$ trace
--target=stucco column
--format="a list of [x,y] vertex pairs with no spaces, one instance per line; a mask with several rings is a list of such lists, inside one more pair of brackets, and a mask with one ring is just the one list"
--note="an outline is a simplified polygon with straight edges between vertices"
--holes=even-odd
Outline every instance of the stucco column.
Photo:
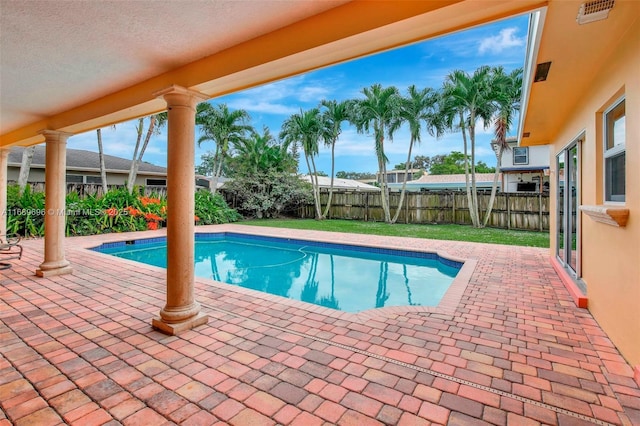
[[46,148],[45,175],[45,207],[44,230],[44,261],[36,271],[36,276],[45,277],[71,273],[72,269],[65,257],[64,249],[65,229],[66,161],[66,141],[71,134],[57,131],[45,130],[40,133],[45,136]]
[[6,235],[7,227],[7,191],[8,175],[7,171],[8,161],[9,149],[0,149],[0,235]]
[[181,87],[173,86],[156,94],[166,100],[168,113],[167,172],[167,304],[160,312],[159,317],[152,320],[152,327],[172,335],[206,323],[209,317],[200,312],[200,306],[194,296],[194,219],[195,187],[195,124],[196,104],[207,98],[205,96]]

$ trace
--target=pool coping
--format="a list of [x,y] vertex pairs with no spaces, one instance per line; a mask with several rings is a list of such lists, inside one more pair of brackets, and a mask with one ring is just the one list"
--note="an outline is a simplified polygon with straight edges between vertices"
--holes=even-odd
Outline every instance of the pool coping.
[[[366,241],[366,235],[362,234],[339,233],[320,231],[288,230],[288,236],[278,235],[278,228],[273,228],[245,225],[211,225],[196,227],[194,234],[234,234],[311,242],[335,245],[348,245],[374,249],[382,249],[429,254],[461,264],[459,271],[437,306],[394,306],[370,309],[354,313],[336,310],[317,305],[228,284],[211,279],[196,276],[194,281],[200,285],[196,290],[196,299],[206,308],[214,308],[198,298],[198,292],[211,285],[222,291],[229,291],[261,300],[269,304],[278,304],[320,314],[332,318],[363,323],[379,318],[400,316],[410,313],[438,314],[452,316],[459,305],[477,265],[477,259],[457,257],[445,251],[416,247],[408,249],[392,242],[380,243]],[[93,253],[136,265],[140,269],[147,269],[157,272],[167,269],[117,257],[95,250],[98,245],[118,245],[134,240],[143,240],[149,243],[166,241],[166,229],[156,231],[149,231],[113,234],[102,234],[98,240],[93,236],[77,246]],[[412,237],[399,237],[408,241]],[[153,236],[149,236],[149,232],[153,232]]]

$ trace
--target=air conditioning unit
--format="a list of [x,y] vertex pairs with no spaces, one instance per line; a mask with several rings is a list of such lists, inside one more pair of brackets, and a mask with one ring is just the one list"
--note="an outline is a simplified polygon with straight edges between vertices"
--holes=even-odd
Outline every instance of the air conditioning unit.
[[581,4],[576,20],[580,25],[602,20],[607,18],[610,10],[614,7],[615,0],[593,0]]

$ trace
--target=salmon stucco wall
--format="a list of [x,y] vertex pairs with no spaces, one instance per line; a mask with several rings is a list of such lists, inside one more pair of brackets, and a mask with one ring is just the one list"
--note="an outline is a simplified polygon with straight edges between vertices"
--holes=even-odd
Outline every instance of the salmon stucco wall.
[[[584,131],[584,140],[581,145],[581,205],[604,205],[603,154],[603,112],[622,96],[626,99],[626,201],[620,205],[629,209],[629,218],[626,227],[617,227],[597,222],[584,213],[580,213],[582,260],[582,279],[586,284],[590,311],[629,363],[633,366],[640,366],[640,133],[640,28],[636,25],[631,27],[623,39],[614,41],[609,56],[602,58],[602,63],[593,65],[599,68],[588,91],[576,95],[576,104],[570,115],[566,117],[565,124],[553,142],[551,153],[552,177],[552,194],[556,194],[556,155]],[[555,257],[557,220],[554,215],[551,222],[551,255]],[[552,211],[557,211],[556,199],[552,196]]]

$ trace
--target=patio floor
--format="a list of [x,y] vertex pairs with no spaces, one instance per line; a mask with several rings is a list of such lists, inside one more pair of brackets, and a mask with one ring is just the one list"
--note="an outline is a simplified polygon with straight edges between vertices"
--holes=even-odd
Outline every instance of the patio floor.
[[0,425],[112,424],[137,425],[208,425],[333,424],[356,425],[392,424],[509,425],[640,424],[640,390],[633,379],[633,372],[587,310],[576,308],[549,262],[547,249],[388,237],[382,237],[227,225],[196,228],[197,232],[240,231],[271,235],[438,251],[478,262],[467,286],[438,308],[386,309],[350,315],[197,278],[196,297],[209,317],[208,324],[171,338],[152,329],[150,323],[165,303],[165,277],[164,270],[85,250],[102,242],[164,235],[162,230],[131,234],[111,234],[67,239],[66,252],[75,272],[71,275],[38,279],[33,273],[43,258],[43,240],[24,241],[25,257],[0,275]]

